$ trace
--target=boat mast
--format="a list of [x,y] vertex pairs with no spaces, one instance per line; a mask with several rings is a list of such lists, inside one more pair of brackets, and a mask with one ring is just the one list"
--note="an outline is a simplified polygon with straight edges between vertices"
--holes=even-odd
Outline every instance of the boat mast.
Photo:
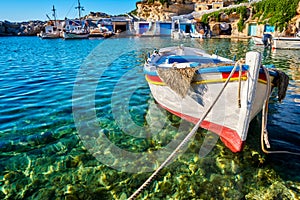
[[56,23],[56,10],[53,4],[53,10],[52,8],[53,13],[54,14],[52,14],[54,18],[54,22]]
[[84,7],[80,5],[80,0],[78,0],[78,6],[74,8],[77,9],[78,9],[79,15],[79,21],[81,18],[81,11],[84,11]]

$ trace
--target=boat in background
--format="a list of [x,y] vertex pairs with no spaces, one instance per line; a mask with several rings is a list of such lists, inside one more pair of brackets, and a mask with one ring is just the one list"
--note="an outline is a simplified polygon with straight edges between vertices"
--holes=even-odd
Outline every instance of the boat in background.
[[42,38],[43,39],[53,39],[60,38],[60,32],[57,28],[57,27],[52,25],[48,25],[45,27],[45,31],[42,31],[41,34],[40,32],[38,36]]
[[45,27],[45,31],[42,31],[37,35],[43,39],[51,39],[60,38],[61,32],[62,30],[58,28],[59,26],[59,24],[56,19],[56,10],[54,6],[53,4],[53,9],[52,9],[54,20],[53,22],[50,17],[47,15],[46,15],[49,20],[48,24]]
[[175,30],[171,32],[171,38],[176,39],[181,39],[190,37],[190,35],[189,34],[184,32],[185,31],[178,29],[180,30]]
[[190,33],[190,37],[193,38],[200,38],[200,39],[204,38],[204,34],[200,33],[196,31],[194,33]]
[[209,31],[205,32],[202,28],[200,31],[201,32],[194,31],[196,32],[191,32],[190,35],[191,38],[201,38],[199,39],[207,38],[211,38],[211,32]]
[[89,36],[89,29],[87,21],[81,20],[81,11],[83,11],[84,10],[80,3],[80,0],[78,0],[78,6],[75,8],[78,9],[79,15],[79,20],[71,20],[67,19],[65,29],[63,33],[63,38],[66,39],[87,39]]
[[251,38],[255,45],[263,45],[262,37],[256,36],[252,36]]
[[273,37],[272,40],[272,48],[275,49],[292,49],[290,50],[300,49],[300,37],[296,37],[298,36],[294,37]]
[[[269,98],[271,87],[276,86],[282,74],[286,78],[285,74],[275,70],[273,65],[261,66],[261,54],[257,52],[247,52],[245,63],[237,62],[215,55],[211,55],[199,49],[181,46],[164,48],[154,52],[148,59],[144,66],[145,76],[150,88],[152,94],[156,101],[166,110],[186,120],[196,124],[203,118],[204,113],[208,111],[208,113],[200,125],[203,128],[218,134],[225,145],[233,152],[237,152],[241,151],[247,138],[247,134],[250,121],[260,112],[267,99]],[[281,89],[283,95],[279,96],[280,101],[284,97],[288,82],[288,77],[286,83],[277,85],[283,85]],[[213,105],[212,109],[209,108]]]
[[264,47],[272,47],[272,35],[269,33],[265,33],[264,32],[263,37],[256,36],[252,36],[252,41],[253,39],[254,44],[259,45],[264,45]]
[[86,25],[84,21],[78,20],[66,20],[66,24],[65,29],[63,33],[63,38],[66,39],[87,39],[89,36],[88,26]]
[[106,38],[110,37],[114,35],[115,34],[106,27],[105,26],[101,26],[101,24],[98,24],[98,26],[93,28],[90,28],[89,38],[90,37],[102,37]]
[[256,36],[252,36],[251,38],[255,45],[263,45],[266,47],[270,47],[273,49],[294,49],[300,49],[300,37],[297,35],[293,37],[284,37],[282,36],[274,37],[270,34],[264,34],[263,37]]

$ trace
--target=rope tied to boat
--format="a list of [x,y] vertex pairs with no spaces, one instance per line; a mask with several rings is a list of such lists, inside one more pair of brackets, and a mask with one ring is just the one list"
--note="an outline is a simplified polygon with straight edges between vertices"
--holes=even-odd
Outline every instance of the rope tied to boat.
[[239,66],[239,72],[238,87],[238,107],[241,108],[241,89],[242,73],[242,66],[245,62],[245,60],[243,59],[241,59],[238,61],[237,62]]
[[[265,99],[262,112],[261,136],[261,147],[263,152],[267,154],[289,154],[296,155],[300,156],[300,153],[287,151],[271,151],[266,149],[265,146],[269,149],[271,148],[268,137],[267,125],[268,109],[269,99],[272,89],[272,85],[269,72],[266,68],[267,67],[262,66],[263,69],[266,77],[267,83],[267,87]],[[280,103],[283,98],[284,98],[286,93],[288,82],[288,77],[285,73],[280,71],[281,70],[273,70],[279,73],[279,80],[276,81],[277,86],[278,86],[282,88],[278,88],[278,99]]]
[[224,84],[214,101],[211,104],[206,110],[201,117],[197,123],[190,132],[184,139],[169,156],[152,174],[134,193],[130,196],[128,200],[132,200],[136,199],[141,192],[149,185],[162,169],[179,153],[181,148],[195,135],[197,130],[200,125],[210,112],[224,91],[234,73],[239,65],[240,61],[237,61],[234,66]]

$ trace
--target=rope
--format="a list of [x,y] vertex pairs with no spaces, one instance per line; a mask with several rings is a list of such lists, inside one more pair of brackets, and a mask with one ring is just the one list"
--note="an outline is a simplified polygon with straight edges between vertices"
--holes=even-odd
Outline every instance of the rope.
[[212,103],[203,114],[202,116],[197,123],[190,132],[184,139],[169,156],[159,167],[158,169],[154,171],[150,177],[131,195],[128,200],[132,200],[136,199],[141,192],[149,185],[161,170],[175,157],[179,151],[194,135],[198,129],[198,128],[202,122],[206,117],[214,106],[220,97],[230,80],[236,70],[237,66],[240,65],[240,61],[237,61],[230,74],[226,80],[222,88],[215,99]]
[[71,10],[74,6],[76,2],[76,0],[75,0],[73,4],[70,8],[66,15],[65,16],[67,17]]
[[[261,147],[263,152],[267,154],[289,154],[296,155],[300,156],[300,153],[287,151],[270,151],[264,148],[266,144],[267,148],[271,148],[268,140],[267,123],[268,107],[269,99],[271,92],[271,83],[269,73],[266,67],[262,66],[263,69],[267,80],[267,85],[268,89],[266,92],[267,96],[266,94],[265,101],[263,107],[262,116],[261,135]],[[265,145],[264,143],[265,141]]]
[[238,107],[241,108],[241,86],[242,72],[242,66],[240,63],[239,68],[239,73],[238,88]]

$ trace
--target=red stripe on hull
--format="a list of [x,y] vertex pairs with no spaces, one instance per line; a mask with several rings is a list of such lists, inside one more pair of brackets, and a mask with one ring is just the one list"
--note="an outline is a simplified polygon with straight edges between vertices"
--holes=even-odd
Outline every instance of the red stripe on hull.
[[[160,78],[159,76],[152,76],[147,74],[146,76],[148,80],[153,81],[151,82],[164,83]],[[224,80],[228,78],[230,73],[224,72],[222,74],[222,79]],[[261,80],[266,81],[266,77],[265,74],[261,73],[259,75],[259,80]],[[239,77],[239,73],[237,72],[235,72],[232,77],[233,78],[237,78]],[[245,71],[243,72],[242,73],[242,78],[247,78],[247,72]]]
[[[233,153],[239,152],[243,149],[244,143],[241,139],[237,132],[227,127],[223,126],[207,121],[203,121],[200,126],[203,128],[213,132],[219,135],[221,139],[221,140]],[[171,110],[168,108],[160,104],[161,106],[162,107],[168,111],[180,117],[181,118],[186,120],[195,124],[199,121],[199,118],[197,118],[190,116]]]
[[[222,72],[222,77],[223,79],[227,79],[229,77],[230,73],[231,72]],[[239,76],[239,72],[235,72],[232,76],[231,78],[238,78]],[[247,71],[243,71],[242,74],[243,79],[244,77],[247,78]]]
[[259,75],[259,79],[266,81],[267,81],[266,75],[264,73],[260,73]]
[[155,82],[164,82],[158,77],[160,76],[156,76],[146,75],[149,80]]

